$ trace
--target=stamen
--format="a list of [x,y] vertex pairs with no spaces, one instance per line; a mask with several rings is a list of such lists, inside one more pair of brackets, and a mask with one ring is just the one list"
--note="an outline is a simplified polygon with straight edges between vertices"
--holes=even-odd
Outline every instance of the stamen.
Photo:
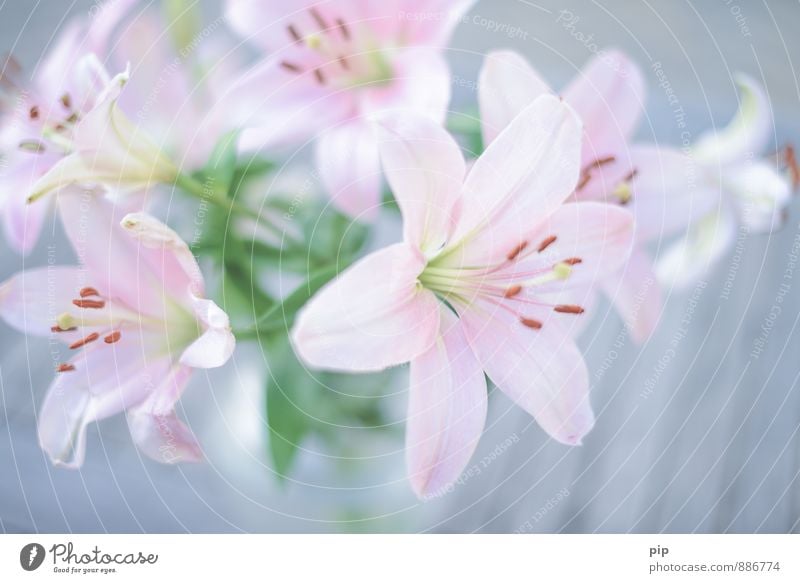
[[77,112],[73,112],[69,117],[67,117],[65,121],[70,124],[74,124],[79,120],[79,116]]
[[302,38],[294,26],[290,24],[286,27],[289,34],[292,39],[296,42],[301,42]]
[[105,301],[100,300],[80,299],[74,299],[73,304],[78,307],[81,308],[102,309],[105,305]]
[[322,73],[320,69],[314,69],[313,72],[315,78],[320,85],[324,85],[325,83],[325,78]]
[[63,106],[68,109],[71,109],[72,105],[71,96],[67,93],[66,93],[61,96],[60,100]]
[[349,62],[343,54],[338,57],[338,61],[344,70],[350,70],[350,67]]
[[522,289],[521,285],[516,284],[507,288],[504,293],[504,298],[511,298],[519,294]]
[[344,39],[349,41],[351,37],[350,36],[350,32],[344,21],[340,18],[336,18],[336,23],[341,31]]
[[583,172],[578,183],[576,186],[576,190],[581,190],[589,182],[591,178],[591,174],[589,172],[585,172],[584,174]]
[[66,364],[59,364],[56,369],[56,372],[63,372],[74,371],[75,369],[74,365],[64,363]]
[[70,330],[74,330],[76,326],[76,322],[74,317],[69,312],[65,312],[57,316],[56,323],[59,329],[63,331]]
[[542,323],[539,321],[531,318],[521,317],[520,322],[527,327],[537,330],[542,329]]
[[35,105],[30,108],[29,112],[29,116],[31,120],[34,120],[39,118],[40,111],[38,107],[38,106]]
[[36,140],[24,140],[19,143],[19,149],[25,151],[35,153],[43,153],[46,149],[44,144]]
[[69,349],[76,349],[80,348],[85,345],[98,339],[100,334],[93,332],[85,337],[69,345]]
[[324,31],[328,29],[327,23],[322,16],[315,7],[312,7],[308,10],[312,17],[320,28],[320,29]]
[[111,344],[116,342],[120,340],[121,335],[121,331],[115,331],[110,334],[104,337],[104,342],[107,344]]
[[577,257],[573,257],[564,260],[563,263],[565,263],[568,265],[574,266],[574,265],[582,263],[582,259]]
[[298,73],[298,74],[302,72],[302,69],[298,66],[292,63],[286,61],[282,61],[280,64],[281,67],[289,71],[294,73]]
[[577,305],[556,305],[553,309],[557,312],[561,313],[576,314],[582,314],[585,310],[581,307]]
[[51,332],[57,333],[62,332],[68,332],[77,330],[77,327],[63,328],[57,325],[55,325],[50,328]]
[[557,235],[551,235],[542,241],[539,246],[537,250],[540,254],[542,252],[555,242],[557,239]]
[[523,241],[516,246],[507,256],[508,261],[512,261],[517,258],[520,253],[528,246],[528,241]]
[[590,166],[591,167],[598,168],[610,163],[612,163],[617,159],[613,156],[609,156],[607,157],[601,158],[594,161]]
[[79,295],[83,298],[89,297],[92,296],[100,296],[99,292],[94,288],[92,287],[84,287],[79,291]]
[[790,172],[793,190],[797,190],[800,186],[800,167],[798,164],[794,147],[791,145],[786,145],[784,154],[786,162]]

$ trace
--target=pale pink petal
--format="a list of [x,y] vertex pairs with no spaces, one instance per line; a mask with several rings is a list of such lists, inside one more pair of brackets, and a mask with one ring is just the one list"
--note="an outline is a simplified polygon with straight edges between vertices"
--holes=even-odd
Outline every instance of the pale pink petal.
[[194,313],[204,330],[199,338],[194,341],[183,353],[180,358],[181,365],[197,368],[214,368],[224,365],[230,357],[235,347],[235,339],[231,331],[228,315],[212,301],[200,298],[193,298]]
[[598,283],[622,266],[628,260],[634,240],[634,222],[632,214],[619,206],[592,202],[564,204],[533,229],[524,240],[526,247],[508,267],[501,272],[511,281],[531,279],[552,269],[554,265],[565,262],[571,264],[568,275],[551,283],[537,286],[533,291],[550,291],[561,286],[584,286]]
[[733,198],[737,207],[739,220],[751,233],[769,233],[784,226],[787,220],[787,207],[792,201],[792,187],[790,175],[780,171],[778,161],[757,160],[744,163],[735,168],[727,169],[722,177],[723,187]]
[[191,371],[187,366],[177,366],[169,373],[147,400],[138,406],[129,410],[127,415],[130,433],[135,443],[143,453],[152,459],[161,463],[170,464],[185,462],[198,462],[203,460],[202,451],[196,439],[188,427],[178,419],[174,411],[174,405],[188,382]]
[[[23,271],[0,284],[0,315],[7,324],[28,335],[41,336],[50,336],[68,344],[92,332],[100,331],[113,323],[113,310],[108,306],[102,309],[93,310],[89,313],[74,306],[73,300],[80,297],[79,293],[81,289],[90,285],[90,277],[86,270],[77,267],[59,266],[51,266]],[[71,332],[61,331],[53,333],[50,329],[56,325],[58,317],[65,313],[70,313],[79,329]],[[92,325],[87,326],[84,317],[91,317]],[[98,291],[104,292],[103,287],[97,287]]]
[[418,251],[405,244],[397,244],[368,255],[346,270],[316,294],[300,311],[292,335],[295,350],[307,363],[315,367],[347,371],[373,371],[408,362],[429,348],[434,342],[439,329],[439,302],[432,293],[422,288],[416,280],[424,267],[424,259]]
[[636,171],[636,176],[630,181],[631,193],[630,207],[636,217],[637,238],[641,240],[651,240],[684,231],[719,204],[721,194],[718,189],[710,189],[703,186],[703,170],[693,158],[675,149],[646,145],[635,145],[630,150],[632,164]]
[[655,329],[661,316],[662,304],[661,289],[650,258],[644,249],[637,249],[631,255],[627,263],[622,269],[619,276],[608,278],[603,284],[603,288],[606,294],[613,303],[617,311],[623,319],[632,339],[639,344],[647,340]]
[[421,498],[444,494],[448,486],[457,479],[473,454],[484,427],[487,408],[487,395],[484,374],[465,338],[460,322],[448,308],[441,307],[442,319],[440,336],[429,350],[411,360],[409,398],[406,434],[406,456],[410,480],[415,494]]
[[137,212],[125,215],[120,223],[124,234],[131,239],[130,245],[137,250],[137,257],[152,271],[152,280],[156,281],[159,287],[184,306],[193,309],[195,297],[203,294],[204,288],[203,277],[194,255],[187,245],[175,231],[157,219],[146,213]]
[[[310,70],[297,74],[285,69],[282,58],[272,58],[256,68],[234,84],[215,107],[213,114],[232,116],[231,125],[244,128],[239,146],[246,151],[285,146],[306,140],[353,115],[356,108],[352,93],[326,85],[320,85]],[[302,68],[305,62],[299,60],[291,63]]]
[[[88,52],[92,52],[98,55],[105,55],[108,51],[111,37],[114,30],[132,7],[136,4],[137,0],[107,0],[101,4],[96,4],[92,13],[85,39],[84,49]],[[142,16],[138,15],[137,20]]]
[[505,256],[517,246],[533,228],[561,204],[573,191],[578,179],[581,138],[580,121],[570,107],[556,97],[545,95],[538,98],[513,120],[476,161],[467,176],[462,199],[462,214],[453,236],[452,244],[460,244],[464,262],[479,265],[487,265]]
[[439,47],[446,44],[455,27],[476,0],[385,0],[378,2],[367,0],[356,0],[351,4],[360,7],[361,24],[364,28],[368,27],[372,34],[393,44],[410,45],[426,45]]
[[658,259],[656,266],[656,272],[663,285],[680,289],[687,288],[705,276],[730,249],[735,241],[737,222],[732,208],[725,206],[698,221],[682,239],[672,244]]
[[378,127],[379,149],[385,175],[402,212],[404,229],[404,240],[426,252],[436,251],[446,242],[455,222],[458,202],[465,171],[465,163],[458,145],[446,131],[432,121],[420,116],[389,116],[383,119]]
[[478,303],[466,308],[458,307],[467,338],[484,370],[495,385],[535,418],[538,423],[550,436],[564,444],[578,445],[585,434],[593,427],[594,417],[589,400],[589,383],[588,372],[581,353],[568,333],[555,321],[547,321],[537,330],[525,326],[514,315],[491,304]]
[[739,93],[739,109],[728,125],[723,128],[712,130],[701,136],[693,149],[693,154],[705,164],[721,166],[736,163],[744,163],[761,154],[773,137],[773,115],[769,98],[764,89],[756,80],[747,75],[739,73],[734,77]]
[[485,146],[490,144],[504,128],[508,126],[515,117],[538,97],[552,92],[548,85],[520,54],[509,50],[491,51],[486,57],[480,73],[478,85],[478,99],[480,108],[481,128]]
[[120,225],[123,211],[96,193],[69,192],[63,191],[58,197],[59,213],[66,232],[79,259],[86,267],[91,280],[85,284],[103,290],[137,312],[163,318],[166,308],[165,297],[170,297],[173,290],[180,289],[180,282],[184,282],[185,294],[189,292],[189,279],[167,253],[140,244]]
[[17,191],[6,199],[2,209],[4,229],[7,242],[17,252],[24,255],[28,254],[37,243],[45,218],[51,209],[51,205],[43,201],[39,204],[32,205],[26,204],[25,191]]
[[451,80],[448,64],[440,51],[427,48],[409,48],[391,52],[392,79],[390,83],[377,85],[373,87],[364,87],[358,101],[360,114],[369,116],[382,113],[401,114],[409,112],[423,114],[440,124],[444,123],[446,116],[451,93]]
[[603,52],[594,58],[589,63],[565,89],[562,94],[564,98],[577,112],[583,122],[585,139],[582,158],[584,165],[613,154],[621,148],[634,131],[644,109],[645,97],[645,86],[642,74],[638,67],[623,53],[611,50]]
[[85,452],[85,430],[88,424],[114,415],[143,401],[153,389],[153,382],[167,374],[170,365],[169,359],[161,358],[149,359],[146,350],[147,342],[152,339],[138,337],[134,334],[123,334],[120,341],[112,345],[93,344],[69,360],[76,370],[58,373],[49,390],[41,409],[38,420],[40,444],[55,464],[76,469],[82,464]]
[[316,145],[316,164],[322,180],[334,206],[346,214],[356,219],[368,221],[374,219],[381,203],[381,178],[377,144],[374,128],[365,121],[355,120],[327,130],[318,137]]

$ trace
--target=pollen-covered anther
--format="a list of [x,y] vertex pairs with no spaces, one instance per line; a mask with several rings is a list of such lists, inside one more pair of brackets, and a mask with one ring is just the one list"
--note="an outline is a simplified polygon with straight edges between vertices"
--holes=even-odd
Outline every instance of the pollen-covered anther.
[[77,330],[77,327],[63,328],[57,325],[55,325],[50,328],[51,332],[56,333],[65,332],[69,332]]
[[66,93],[61,96],[60,100],[63,106],[68,109],[71,109],[72,105],[71,95],[70,97],[69,93]]
[[517,245],[514,249],[508,253],[507,258],[510,262],[517,258],[522,251],[528,246],[528,241],[523,241]]
[[799,165],[796,157],[795,148],[790,144],[785,147],[784,153],[784,157],[791,176],[792,188],[796,191],[800,186],[800,165]]
[[121,332],[119,331],[115,331],[105,336],[103,340],[107,344],[111,344],[115,343],[120,340],[121,336]]
[[41,142],[37,140],[32,140],[23,140],[19,143],[18,148],[23,151],[34,153],[43,153],[46,149],[45,145]]
[[35,105],[30,108],[29,112],[29,116],[31,120],[35,120],[39,118],[40,112],[39,107]]
[[544,239],[540,244],[537,250],[540,253],[547,249],[551,245],[557,240],[557,235],[551,235]]
[[537,330],[542,328],[542,322],[531,318],[521,317],[520,322],[525,326],[529,328]]
[[522,285],[516,284],[507,288],[504,293],[504,298],[510,298],[514,297],[520,293],[522,289]]
[[606,156],[608,157],[599,158],[594,161],[590,166],[591,167],[598,168],[610,163],[616,162],[616,158],[613,156]]
[[555,312],[571,314],[582,314],[585,310],[581,306],[575,305],[561,304],[563,305],[557,305],[553,308]]
[[563,280],[568,278],[572,272],[572,267],[565,262],[559,262],[553,266],[553,271],[556,277]]
[[87,286],[82,288],[79,292],[80,297],[83,298],[95,296],[100,296],[100,294],[96,288],[91,287]]
[[95,341],[99,338],[99,333],[94,332],[81,339],[69,345],[69,349],[76,349],[80,348],[89,343]]
[[563,263],[565,263],[572,266],[582,263],[582,259],[577,257],[573,257],[564,260]]
[[71,364],[67,363],[62,363],[64,364],[59,364],[56,368],[56,372],[60,372],[59,373],[63,372],[74,371],[75,370],[75,366]]
[[320,69],[317,68],[313,70],[313,72],[314,76],[319,85],[325,85],[326,81],[326,80],[323,74]]
[[286,27],[287,31],[292,39],[296,42],[302,42],[302,38],[294,26],[290,24]]
[[293,73],[301,73],[302,69],[298,66],[292,63],[286,61],[282,61],[281,63],[280,61],[280,66],[286,70]]
[[105,307],[105,301],[101,300],[83,299],[74,299],[73,304],[77,307],[82,308],[97,309],[101,309]]
[[73,331],[76,327],[76,321],[74,317],[71,313],[67,312],[63,312],[57,316],[56,321],[56,327],[61,331]]

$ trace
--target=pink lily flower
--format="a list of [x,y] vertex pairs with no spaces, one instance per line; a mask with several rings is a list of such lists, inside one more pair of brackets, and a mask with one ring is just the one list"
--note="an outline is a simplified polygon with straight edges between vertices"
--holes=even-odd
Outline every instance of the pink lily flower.
[[648,179],[664,200],[673,200],[681,191],[692,190],[706,201],[706,212],[694,220],[685,236],[670,246],[658,261],[656,269],[661,282],[681,288],[694,284],[735,244],[737,228],[756,233],[767,233],[783,226],[787,207],[791,200],[792,191],[800,187],[800,174],[792,153],[787,161],[788,167],[784,169],[778,158],[768,159],[762,156],[774,135],[773,115],[767,94],[758,82],[746,75],[738,74],[735,79],[740,93],[739,109],[727,126],[704,133],[691,148],[690,154],[696,165],[696,173],[690,176],[676,172],[670,161],[680,156],[680,151],[640,147],[634,154],[639,161],[650,157],[654,162]]
[[0,190],[0,207],[6,239],[11,247],[24,254],[30,251],[37,241],[42,224],[49,210],[49,205],[28,206],[26,200],[31,185],[68,153],[72,132],[78,120],[92,108],[110,79],[95,54],[102,54],[107,46],[109,34],[135,0],[113,0],[104,4],[88,24],[77,20],[68,24],[29,81],[21,79],[23,71],[9,58],[3,66],[0,78],[0,153],[5,161]]
[[270,52],[270,56],[230,90],[234,104],[224,110],[241,112],[241,124],[248,129],[242,136],[242,148],[251,149],[303,143],[316,138],[316,164],[322,182],[332,198],[333,204],[347,214],[367,221],[374,217],[381,200],[380,164],[370,118],[385,111],[406,111],[425,115],[442,124],[450,98],[450,75],[441,50],[461,16],[470,6],[473,0],[420,0],[408,3],[349,0],[303,0],[289,5],[252,0],[228,0],[228,20],[240,34]]
[[[629,143],[640,119],[644,103],[644,80],[637,66],[624,55],[615,51],[606,51],[594,58],[561,93],[564,100],[574,108],[583,121],[584,132],[581,153],[581,176],[572,199],[576,201],[602,201],[625,206],[634,214],[636,221],[636,244],[629,260],[618,273],[611,273],[601,287],[612,301],[635,341],[642,342],[648,338],[658,321],[662,304],[660,287],[646,245],[655,238],[687,228],[693,218],[709,208],[708,200],[693,197],[693,191],[675,192],[668,209],[655,184],[654,174],[666,165],[674,176],[685,177],[691,174],[692,162],[686,156],[668,151],[657,158]],[[552,90],[523,57],[511,51],[496,51],[486,57],[479,79],[479,102],[484,143],[491,143],[497,135],[525,107],[542,94],[552,94]]]
[[297,353],[312,366],[334,370],[375,371],[410,361],[410,384],[406,439],[407,462],[413,491],[420,497],[436,496],[457,478],[471,456],[483,430],[487,404],[485,372],[498,388],[533,416],[546,432],[562,443],[576,446],[593,425],[587,369],[571,334],[585,317],[586,288],[626,261],[633,238],[631,214],[615,206],[593,202],[562,204],[574,190],[580,171],[581,124],[571,108],[553,96],[541,96],[519,114],[475,162],[468,173],[460,149],[447,132],[426,117],[392,116],[379,127],[379,147],[385,173],[401,209],[404,222],[404,241],[375,252],[356,263],[320,291],[300,312],[291,336]]
[[39,438],[42,447],[55,464],[73,468],[81,466],[85,455],[87,425],[126,410],[131,435],[143,454],[163,463],[201,460],[202,452],[190,430],[175,415],[174,406],[185,388],[193,368],[211,368],[223,365],[230,357],[235,343],[226,314],[213,301],[203,298],[203,276],[187,245],[170,229],[147,214],[127,214],[120,223],[110,202],[96,197],[87,205],[80,195],[64,192],[57,198],[64,227],[83,264],[79,267],[58,266],[23,271],[0,285],[0,315],[9,324],[27,334],[53,337],[63,342],[69,355],[56,365],[57,372],[39,413]]

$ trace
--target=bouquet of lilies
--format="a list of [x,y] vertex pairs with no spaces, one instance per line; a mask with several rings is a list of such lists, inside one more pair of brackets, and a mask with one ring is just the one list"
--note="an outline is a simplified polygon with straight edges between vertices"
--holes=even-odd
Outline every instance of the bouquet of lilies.
[[[358,373],[386,371],[371,382],[377,396],[394,375],[407,380],[406,457],[410,486],[420,498],[446,491],[467,465],[485,426],[488,390],[496,387],[533,417],[544,432],[567,446],[579,445],[594,425],[588,370],[575,339],[589,324],[598,293],[610,300],[635,342],[645,342],[659,322],[662,286],[690,286],[727,252],[740,225],[755,233],[778,228],[800,176],[791,147],[767,156],[773,134],[771,107],[764,88],[746,75],[737,75],[741,106],[729,125],[675,148],[632,142],[645,105],[645,82],[636,64],[615,49],[598,52],[566,88],[553,88],[522,55],[503,49],[486,54],[477,82],[475,110],[449,111],[452,78],[445,57],[446,43],[472,4],[467,0],[299,0],[227,0],[222,18],[205,23],[193,3],[172,0],[142,9],[134,0],[108,0],[62,30],[31,75],[9,56],[2,65],[0,113],[0,210],[7,244],[23,255],[35,250],[41,234],[59,223],[72,247],[73,266],[50,260],[0,283],[0,315],[11,327],[52,341],[40,364],[56,371],[37,418],[40,445],[55,464],[76,469],[85,460],[87,425],[124,412],[133,440],[144,454],[161,463],[201,461],[201,441],[174,412],[194,370],[224,366],[241,343],[258,342],[267,358],[266,403],[271,455],[278,471],[288,471],[298,443],[308,434],[331,435],[308,410],[323,402],[351,424],[381,427],[381,412],[369,398],[356,404],[328,386],[358,383]],[[667,235],[676,240],[655,258],[648,244]],[[395,235],[385,217],[403,221]]]

